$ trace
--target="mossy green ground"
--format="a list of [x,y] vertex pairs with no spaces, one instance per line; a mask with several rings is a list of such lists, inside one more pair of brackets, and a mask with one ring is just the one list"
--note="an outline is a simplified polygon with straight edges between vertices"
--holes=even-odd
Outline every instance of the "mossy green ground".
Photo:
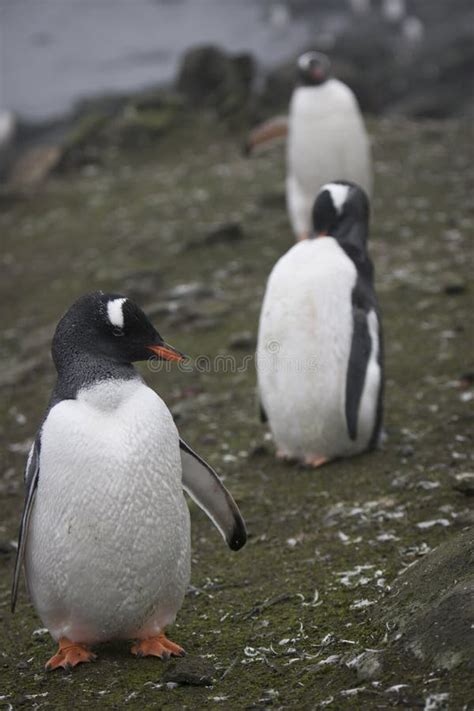
[[[42,626],[22,591],[15,616],[9,613],[9,591],[14,553],[1,554],[0,617],[2,624],[0,704],[8,708],[227,708],[316,708],[320,705],[336,709],[422,707],[430,694],[449,693],[449,708],[460,709],[474,697],[471,679],[462,667],[448,674],[389,653],[379,676],[363,682],[347,663],[366,648],[382,650],[384,633],[371,618],[398,572],[469,523],[468,499],[453,489],[453,476],[470,468],[469,402],[457,379],[473,368],[470,335],[472,297],[466,285],[471,273],[468,239],[474,224],[470,203],[473,171],[469,155],[470,128],[462,122],[416,124],[399,119],[369,122],[374,144],[376,183],[371,243],[386,336],[386,442],[380,451],[311,471],[277,462],[267,441],[265,451],[258,450],[266,431],[258,422],[252,349],[229,352],[231,335],[244,330],[255,333],[266,278],[274,262],[293,243],[283,203],[284,156],[280,146],[249,160],[240,157],[240,138],[206,117],[182,123],[167,135],[133,149],[104,150],[100,164],[51,178],[37,194],[20,198],[5,197],[0,204],[2,244],[1,316],[4,389],[0,416],[3,462],[0,474],[0,541],[15,540],[22,502],[22,473],[28,442],[34,435],[55,377],[48,355],[51,328],[73,300],[86,291],[100,289],[136,294],[168,341],[192,356],[233,353],[237,366],[157,373],[143,365],[143,375],[177,414],[181,435],[215,466],[238,501],[250,531],[248,545],[237,554],[230,552],[205,516],[192,507],[193,587],[170,634],[193,657],[202,657],[215,667],[213,687],[159,685],[168,663],[131,657],[126,643],[103,647],[96,664],[79,666],[72,674],[43,672],[43,665],[55,648],[49,636],[32,634]],[[239,221],[245,234],[241,240],[206,245],[204,238],[216,223]],[[215,291],[180,302],[167,292],[179,284],[197,282]],[[445,521],[420,530],[418,522]]]

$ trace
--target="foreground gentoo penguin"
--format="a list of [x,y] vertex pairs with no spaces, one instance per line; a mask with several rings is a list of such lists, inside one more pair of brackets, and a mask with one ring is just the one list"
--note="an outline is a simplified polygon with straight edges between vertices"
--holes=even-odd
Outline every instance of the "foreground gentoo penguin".
[[378,441],[382,423],[383,361],[381,324],[373,283],[373,267],[367,252],[369,205],[366,194],[357,185],[340,181],[323,186],[316,199],[313,211],[314,232],[311,238],[295,245],[277,262],[270,275],[261,311],[257,350],[258,385],[262,414],[267,416],[279,457],[301,461],[316,467],[335,458],[353,455],[374,447]]
[[369,140],[355,95],[347,85],[330,76],[330,63],[327,55],[312,51],[300,56],[298,60],[299,85],[294,90],[290,104],[288,120],[280,118],[271,120],[251,132],[247,146],[248,151],[252,150],[255,146],[272,138],[288,134],[286,192],[288,212],[293,231],[297,240],[307,238],[311,230],[311,212],[315,196],[321,187],[335,178],[352,181],[360,185],[370,197],[372,186],[372,169]]
[[203,508],[234,551],[242,547],[246,540],[245,525],[236,504],[211,467],[180,438],[170,412],[159,396],[146,385],[131,363],[152,357],[180,362],[185,356],[166,344],[142,311],[124,296],[94,292],[79,299],[59,322],[53,339],[52,354],[58,377],[47,411],[30,452],[25,473],[27,491],[20,532],[12,595],[12,611],[15,605],[21,567],[24,560],[28,591],[41,619],[60,648],[45,666],[49,669],[66,668],[96,658],[88,646],[109,640],[125,638],[137,640],[130,650],[134,655],[167,657],[184,653],[181,647],[167,639],[163,633],[181,607],[190,576],[190,519],[182,488]]

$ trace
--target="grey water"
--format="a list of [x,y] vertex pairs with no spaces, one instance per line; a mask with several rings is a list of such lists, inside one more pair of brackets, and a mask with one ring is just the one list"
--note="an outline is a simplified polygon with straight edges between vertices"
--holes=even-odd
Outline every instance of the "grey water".
[[175,76],[180,59],[188,47],[204,43],[215,43],[232,52],[249,51],[266,67],[286,59],[311,42],[311,31],[303,13],[293,17],[286,3],[270,0],[0,0],[0,109],[9,110],[30,121],[42,121],[66,115],[79,99],[107,93],[126,92],[170,82]]

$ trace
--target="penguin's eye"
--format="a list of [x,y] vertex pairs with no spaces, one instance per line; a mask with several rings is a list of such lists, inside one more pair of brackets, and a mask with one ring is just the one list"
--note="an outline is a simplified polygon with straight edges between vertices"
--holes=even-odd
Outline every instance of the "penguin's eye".
[[124,336],[124,331],[122,328],[118,327],[114,327],[112,331],[114,336],[116,337],[120,337]]

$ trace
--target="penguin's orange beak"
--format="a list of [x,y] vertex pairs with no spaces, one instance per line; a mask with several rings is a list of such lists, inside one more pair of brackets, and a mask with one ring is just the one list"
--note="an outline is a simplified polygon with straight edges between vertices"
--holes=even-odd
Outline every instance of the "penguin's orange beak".
[[165,360],[172,361],[181,362],[187,359],[187,356],[166,343],[159,345],[151,345],[146,347],[152,352]]

